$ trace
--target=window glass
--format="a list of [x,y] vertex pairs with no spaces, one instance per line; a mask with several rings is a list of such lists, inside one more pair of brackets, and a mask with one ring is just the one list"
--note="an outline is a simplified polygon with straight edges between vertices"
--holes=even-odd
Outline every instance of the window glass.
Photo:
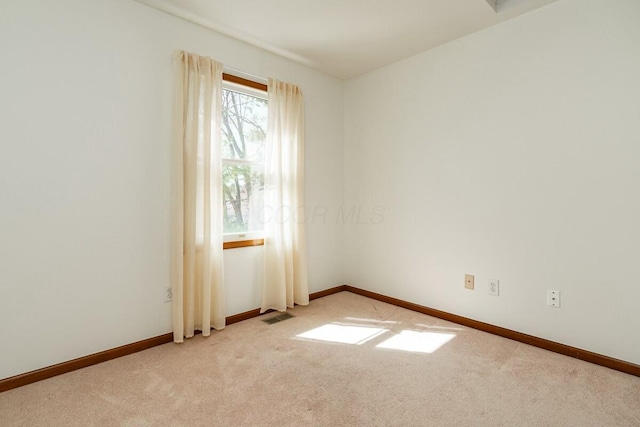
[[223,167],[224,225],[224,233],[239,233],[263,230],[261,215],[263,204],[264,174],[264,165],[247,164],[243,165],[224,162]]
[[229,90],[223,90],[222,134],[223,140],[222,154],[224,159],[239,159],[264,163],[264,152],[267,122],[267,100]]
[[223,90],[222,111],[222,149],[223,189],[224,205],[223,209],[225,234],[250,232],[263,230],[261,216],[263,205],[265,145],[268,112],[266,99],[237,91],[228,88]]

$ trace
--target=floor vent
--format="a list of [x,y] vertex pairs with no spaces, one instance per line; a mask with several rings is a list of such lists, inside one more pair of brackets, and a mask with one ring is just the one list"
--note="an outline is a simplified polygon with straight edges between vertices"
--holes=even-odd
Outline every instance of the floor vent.
[[265,319],[262,321],[268,324],[273,324],[293,317],[295,317],[287,312],[283,312],[278,314],[277,315],[267,319]]

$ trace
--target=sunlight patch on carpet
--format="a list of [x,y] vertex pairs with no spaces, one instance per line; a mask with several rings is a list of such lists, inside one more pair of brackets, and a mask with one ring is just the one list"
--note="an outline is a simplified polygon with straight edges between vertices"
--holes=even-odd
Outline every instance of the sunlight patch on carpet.
[[370,340],[387,332],[387,330],[382,328],[343,325],[335,324],[327,324],[322,326],[295,336],[298,338],[321,341],[348,344],[360,345]]
[[433,353],[456,336],[456,334],[428,332],[421,332],[409,330],[405,330],[400,333],[377,345],[376,348],[388,349],[422,353]]

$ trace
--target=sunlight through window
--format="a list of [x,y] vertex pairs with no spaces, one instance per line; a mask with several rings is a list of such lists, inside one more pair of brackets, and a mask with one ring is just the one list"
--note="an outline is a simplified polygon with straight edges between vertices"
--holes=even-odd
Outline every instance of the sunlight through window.
[[348,344],[353,344],[360,345],[386,332],[388,330],[381,328],[355,326],[351,326],[335,324],[327,324],[315,329],[297,335],[298,338]]
[[421,332],[408,330],[404,330],[399,334],[392,337],[376,346],[378,348],[398,350],[422,353],[432,353],[455,337],[456,334],[427,332]]

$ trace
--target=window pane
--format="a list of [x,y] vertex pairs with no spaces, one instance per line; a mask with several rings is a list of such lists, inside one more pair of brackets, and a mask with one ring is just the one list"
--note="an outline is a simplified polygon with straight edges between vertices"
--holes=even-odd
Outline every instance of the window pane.
[[256,231],[263,231],[263,225],[260,217],[263,204],[264,176],[264,168],[260,165],[238,165],[223,162],[224,233],[234,233]]
[[223,93],[222,108],[222,131],[223,141],[222,154],[223,158],[264,162],[264,149],[266,137],[267,119],[267,100],[225,89]]

